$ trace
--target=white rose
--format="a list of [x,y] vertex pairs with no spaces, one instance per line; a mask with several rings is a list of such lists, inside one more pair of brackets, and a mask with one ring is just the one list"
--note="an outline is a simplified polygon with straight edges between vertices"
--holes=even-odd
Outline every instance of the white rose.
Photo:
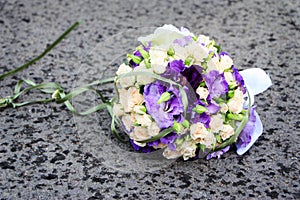
[[229,100],[227,104],[228,106],[229,111],[231,111],[231,112],[236,114],[240,113],[243,109],[244,98],[243,97],[243,93],[239,88],[234,91],[234,96]]
[[130,132],[133,126],[133,123],[131,115],[127,114],[123,116],[122,116],[121,120],[124,126],[126,131],[129,132]]
[[192,64],[201,64],[204,58],[208,57],[209,53],[209,52],[208,48],[194,41],[188,45],[184,47],[182,47],[176,44],[174,45],[175,55],[174,54],[175,59],[180,59],[184,61],[185,61],[186,58],[191,57],[194,59],[194,63]]
[[223,119],[221,114],[216,114],[218,115],[212,115],[211,120],[209,126],[210,127],[212,132],[214,133],[218,133],[223,127]]
[[220,70],[218,71],[222,72],[227,69],[231,68],[233,64],[233,60],[227,55],[221,55],[220,58],[221,56],[220,65]]
[[208,133],[207,129],[205,128],[204,124],[203,124],[199,122],[195,124],[192,124],[190,127],[190,134],[192,139],[195,140],[199,138],[205,138]]
[[200,99],[205,99],[206,100],[209,94],[209,92],[206,88],[202,87],[199,86],[196,90],[196,92],[200,97]]
[[114,116],[119,117],[123,115],[124,113],[124,109],[122,105],[120,104],[114,104],[113,107],[113,112]]
[[149,136],[147,128],[139,126],[138,126],[136,127],[135,127],[133,131],[130,135],[131,138],[136,141],[140,141],[145,140],[150,138],[150,136]]
[[221,103],[219,104],[220,108],[220,112],[225,113],[228,111],[228,107],[227,104],[223,103]]
[[234,133],[234,128],[232,126],[228,125],[224,125],[222,130],[220,131],[220,135],[223,140],[225,140],[232,136]]
[[199,142],[207,147],[205,148],[212,148],[213,144],[217,143],[216,142],[216,139],[213,133],[209,132],[204,139],[203,139]]
[[190,141],[185,141],[180,148],[180,152],[183,156],[184,161],[185,160],[189,160],[187,159],[192,158],[196,156],[196,149],[197,147],[195,143]]
[[151,116],[147,114],[142,114],[144,115],[139,114],[135,114],[135,118],[136,122],[142,126],[147,126],[147,127],[151,125],[152,123]]
[[152,67],[154,72],[158,74],[161,74],[165,72],[166,71],[166,67],[168,63],[165,59],[167,56],[166,52],[168,51],[164,49],[152,48],[149,50],[151,66]]
[[213,70],[219,70],[219,57],[217,56],[215,57],[214,57],[208,62],[207,63],[207,72],[209,72]]
[[127,112],[128,112],[132,111],[135,105],[139,105],[143,103],[144,99],[142,94],[140,94],[138,89],[134,87],[130,87],[128,90],[124,89],[119,90],[120,100],[121,105],[124,107],[124,111]]
[[[131,76],[127,77],[119,79],[120,83],[121,86],[125,88],[134,85],[135,81],[135,77],[134,76]],[[118,76],[122,74],[128,73],[133,71],[133,69],[129,66],[123,63],[123,64],[120,65],[116,73]]]
[[148,134],[151,136],[155,136],[159,134],[160,130],[160,129],[157,124],[156,122],[152,122],[150,126],[148,128]]
[[174,150],[176,151],[173,151],[168,148],[166,148],[163,153],[163,156],[168,159],[175,159],[181,156],[182,155],[180,151]]

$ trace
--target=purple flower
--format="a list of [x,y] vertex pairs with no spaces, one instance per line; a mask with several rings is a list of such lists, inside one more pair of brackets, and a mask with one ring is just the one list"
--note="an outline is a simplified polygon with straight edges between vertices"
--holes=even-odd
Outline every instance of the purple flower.
[[[173,125],[174,121],[175,120],[179,122],[182,122],[183,118],[182,114],[183,116],[184,107],[181,101],[181,97],[179,92],[178,89],[172,86],[168,88],[164,85],[158,81],[155,82],[145,86],[143,96],[144,96],[145,104],[147,111],[157,123],[160,129],[161,128],[167,128]],[[157,103],[160,97],[164,92],[169,92],[172,94],[170,99],[167,101],[163,102],[159,104]]]
[[186,79],[189,83],[191,87],[192,87],[195,92],[197,88],[198,88],[201,82],[203,81],[202,72],[203,71],[201,67],[197,65],[193,65],[189,67],[184,69],[181,73]]
[[207,112],[210,114],[216,114],[220,109],[220,107],[213,102],[211,101],[209,101],[208,106],[205,108],[207,108]]
[[164,137],[160,138],[160,142],[164,144],[168,144],[173,143],[176,138],[177,138],[177,134],[174,132],[171,133]]
[[141,151],[143,153],[149,153],[155,150],[155,149],[150,146],[141,147],[135,144],[133,140],[130,140],[130,142],[133,147],[135,151]]
[[194,123],[200,122],[204,124],[206,128],[209,128],[210,120],[211,122],[211,117],[206,113],[199,114],[193,111],[191,115],[191,122]]
[[227,152],[230,148],[230,146],[228,146],[218,151],[211,153],[206,156],[206,159],[209,160],[209,159],[217,157],[219,159],[221,156],[222,155]]
[[250,143],[252,138],[251,135],[252,134],[255,127],[256,119],[255,112],[255,108],[253,107],[251,107],[249,120],[248,122],[240,134],[238,138],[237,144],[236,144],[238,148],[241,147],[245,147]]
[[239,86],[242,90],[242,91],[245,95],[246,91],[245,84],[243,78],[239,72],[238,69],[233,66],[232,68],[233,72],[234,79],[236,80]]
[[226,81],[223,73],[220,74],[217,70],[213,70],[208,73],[204,75],[204,78],[210,94],[211,99],[212,98],[216,97],[217,98],[224,94],[226,94],[228,91],[228,84]]
[[176,39],[172,42],[175,44],[178,44],[179,46],[184,47],[188,45],[193,39],[192,40],[192,36],[185,36],[181,39]]

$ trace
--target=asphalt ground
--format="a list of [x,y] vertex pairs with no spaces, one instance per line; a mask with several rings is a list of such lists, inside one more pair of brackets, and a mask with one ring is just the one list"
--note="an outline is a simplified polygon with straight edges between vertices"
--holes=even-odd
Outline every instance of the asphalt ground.
[[[232,150],[220,159],[187,161],[179,160],[159,166],[152,166],[148,159],[140,163],[131,158],[123,157],[130,151],[128,146],[123,146],[110,136],[109,128],[110,118],[105,111],[83,118],[74,117],[64,106],[52,103],[31,105],[14,109],[10,108],[0,110],[0,199],[300,199],[299,147],[300,141],[299,99],[300,95],[300,1],[295,0],[285,1],[269,0],[217,1],[145,1],[119,1],[115,0],[105,1],[29,1],[0,0],[0,74],[26,62],[41,52],[75,21],[80,20],[82,24],[44,58],[29,68],[0,82],[0,97],[12,95],[14,85],[20,78],[27,78],[38,83],[56,81],[68,90],[89,81],[113,76],[125,50],[134,48],[135,42],[131,39],[142,33],[150,33],[151,28],[167,24],[187,27],[193,32],[207,35],[213,38],[233,57],[235,65],[240,69],[259,67],[265,70],[271,77],[273,85],[270,89],[256,97],[257,110],[264,125],[264,133],[244,156],[239,156]],[[20,97],[19,101],[46,96],[36,91]],[[107,85],[102,88],[106,96],[113,97],[113,85]],[[128,163],[124,167],[116,165],[118,161]],[[103,142],[103,138],[113,139],[107,143]],[[79,107],[83,101],[78,97]]]

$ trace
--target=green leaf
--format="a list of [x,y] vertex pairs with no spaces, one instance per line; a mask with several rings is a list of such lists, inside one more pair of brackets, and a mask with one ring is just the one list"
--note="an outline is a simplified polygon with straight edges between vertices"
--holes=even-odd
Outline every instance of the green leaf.
[[23,65],[3,74],[0,76],[0,80],[1,80],[11,75],[15,74],[20,71],[25,69],[26,68],[27,68],[39,60],[43,57],[50,51],[58,44],[73,30],[79,25],[79,22],[76,22],[60,36],[47,48],[39,55]]

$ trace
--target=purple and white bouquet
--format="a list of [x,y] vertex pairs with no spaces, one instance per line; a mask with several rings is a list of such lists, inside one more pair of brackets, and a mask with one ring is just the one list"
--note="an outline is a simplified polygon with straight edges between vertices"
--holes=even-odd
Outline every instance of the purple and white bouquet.
[[272,84],[270,78],[262,69],[254,68],[240,71],[234,66],[233,61],[229,54],[223,51],[214,41],[203,35],[195,35],[185,28],[178,29],[172,25],[165,25],[156,29],[153,34],[138,39],[141,43],[132,54],[127,54],[127,61],[119,66],[115,80],[115,87],[117,95],[113,105],[113,115],[130,138],[131,144],[135,150],[145,153],[164,148],[163,155],[170,160],[181,157],[185,160],[196,158],[208,158],[219,157],[235,145],[239,155],[244,154],[253,144],[262,133],[263,129],[261,121],[253,105],[255,95],[265,91]]

